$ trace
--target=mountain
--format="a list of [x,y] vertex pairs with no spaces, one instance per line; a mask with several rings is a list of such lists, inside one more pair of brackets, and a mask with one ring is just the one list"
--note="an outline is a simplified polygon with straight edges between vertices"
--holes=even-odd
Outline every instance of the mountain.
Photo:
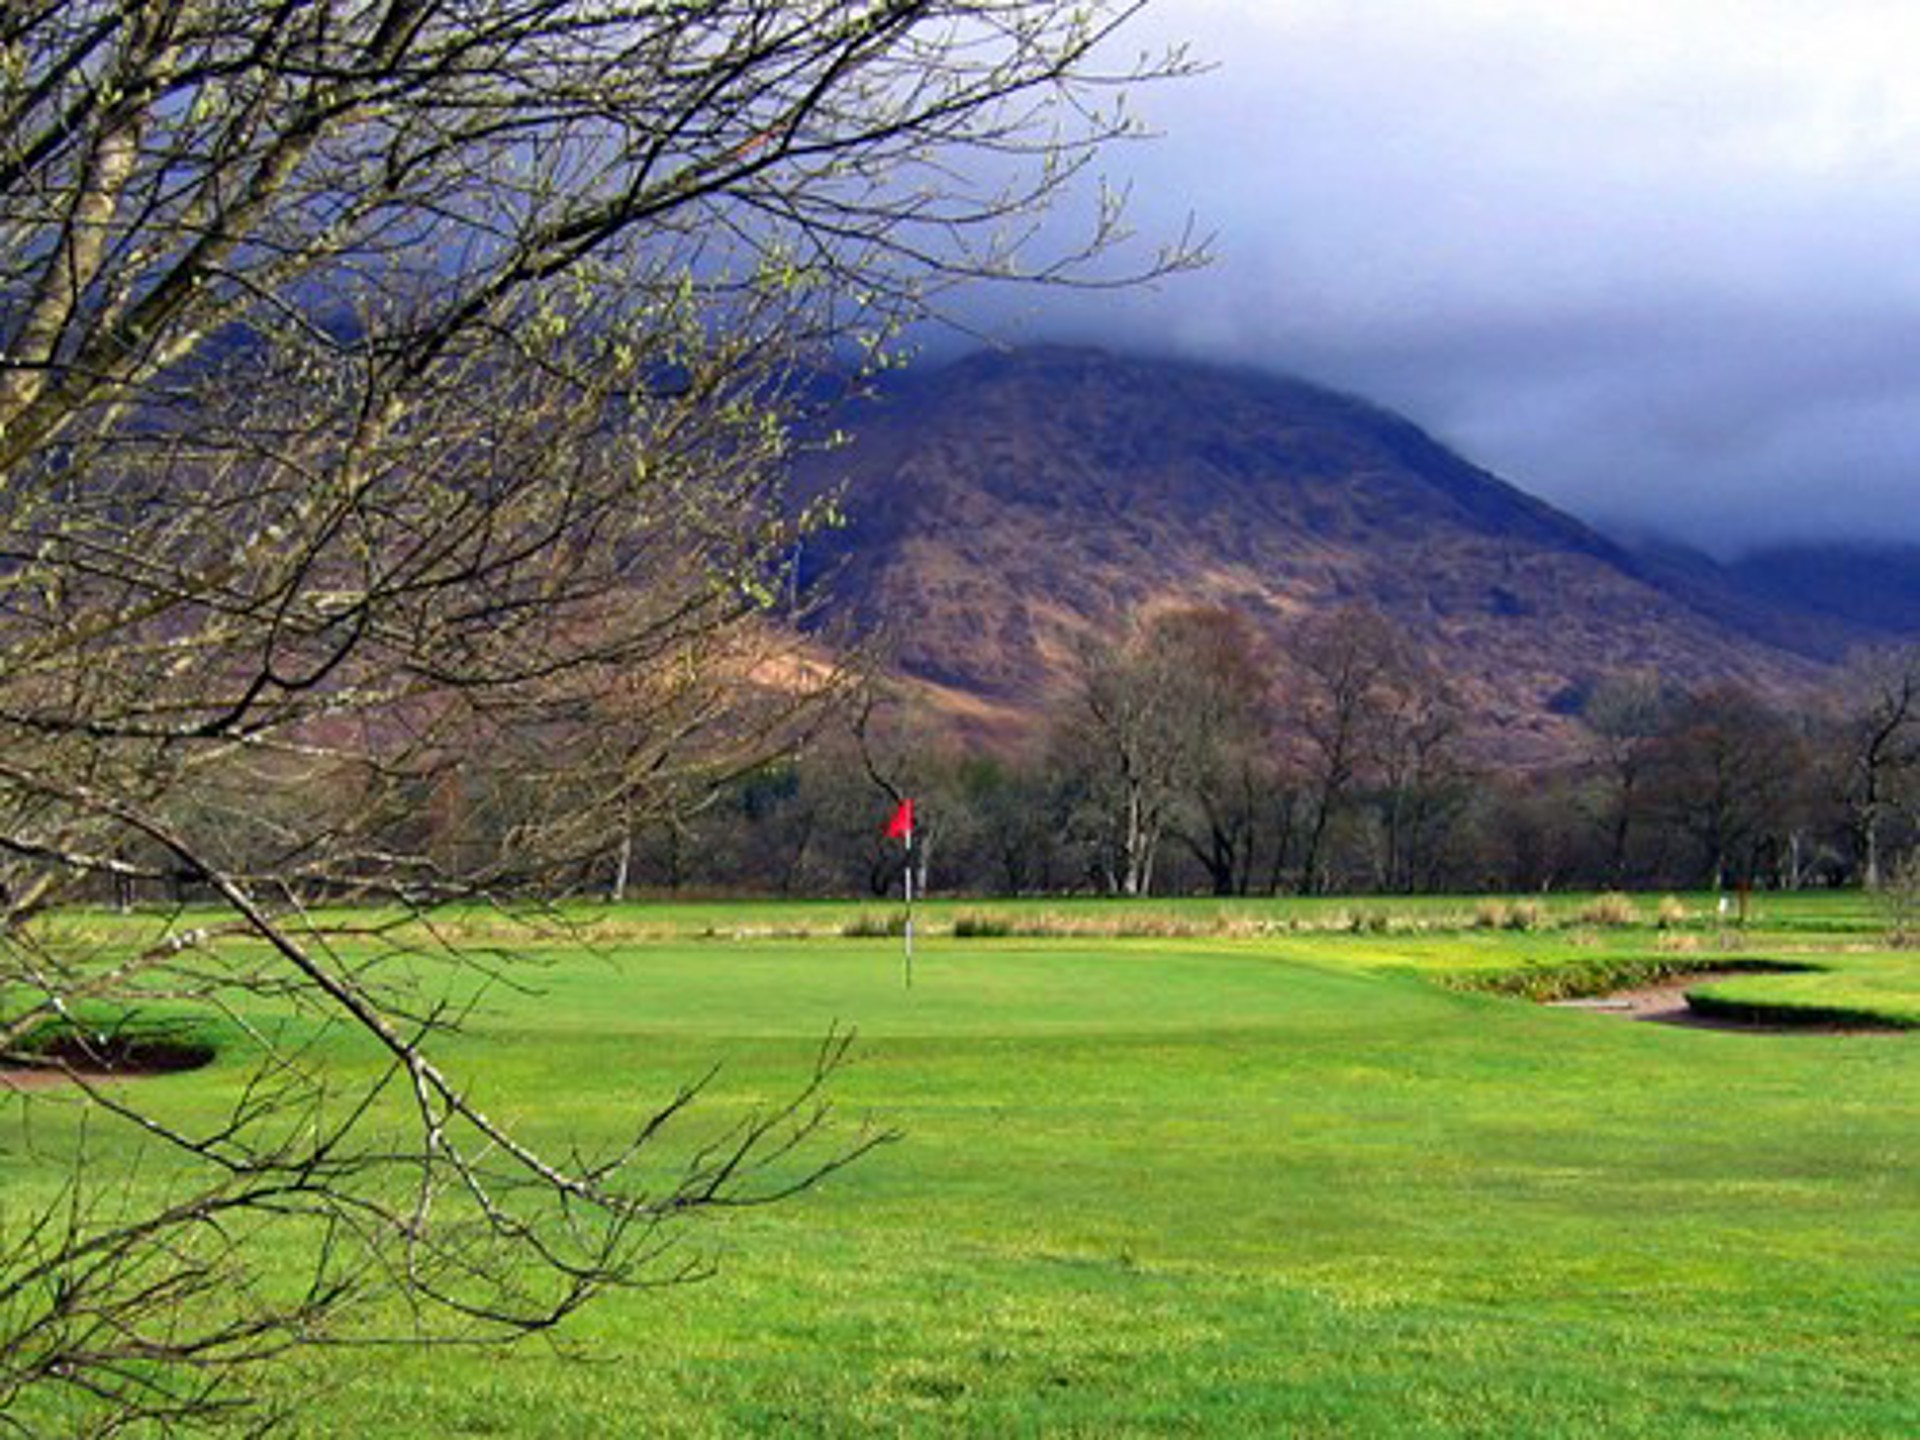
[[1747,593],[1874,637],[1892,640],[1920,638],[1920,544],[1833,544],[1777,546],[1744,555],[1727,568],[1731,579]]
[[1774,569],[1767,556],[1797,554],[1786,551],[1760,553],[1730,565],[1692,547],[1662,538],[1638,538],[1630,544],[1635,571],[1689,608],[1714,619],[1741,636],[1821,662],[1836,662],[1855,646],[1884,642],[1898,634],[1901,627],[1892,619],[1880,624],[1840,614],[1821,604],[1816,594]]
[[1561,754],[1572,732],[1569,704],[1599,673],[1650,666],[1685,684],[1732,678],[1774,693],[1809,685],[1848,627],[1842,619],[1808,617],[1719,577],[1644,558],[1447,450],[1409,421],[1356,398],[1281,376],[1068,348],[978,354],[939,370],[904,375],[842,418],[855,441],[809,462],[803,488],[843,487],[848,526],[811,546],[810,568],[829,568],[836,607],[863,629],[882,633],[900,669],[945,697],[976,730],[1011,734],[1035,725],[1069,683],[1078,648],[1153,606],[1198,603],[1233,606],[1276,637],[1307,612],[1354,602],[1376,607],[1410,631],[1456,680],[1484,748],[1523,761]]

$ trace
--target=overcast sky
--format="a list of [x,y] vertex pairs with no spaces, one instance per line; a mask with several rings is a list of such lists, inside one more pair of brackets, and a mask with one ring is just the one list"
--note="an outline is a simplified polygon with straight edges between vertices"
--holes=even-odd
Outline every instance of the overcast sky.
[[1592,521],[1641,523],[1722,552],[1781,538],[1920,537],[1920,3],[1909,0],[1612,0],[1599,5],[1490,0],[1161,0],[1132,40],[1185,37],[1214,72],[1137,98],[1163,139],[1114,157],[1111,174],[1133,181],[1136,219],[1149,234],[1175,227],[1189,210],[1216,236],[1217,265],[1146,295],[1046,300],[1013,327],[1011,337],[1098,339],[1286,370],[1363,394],[1404,412],[1479,463]]

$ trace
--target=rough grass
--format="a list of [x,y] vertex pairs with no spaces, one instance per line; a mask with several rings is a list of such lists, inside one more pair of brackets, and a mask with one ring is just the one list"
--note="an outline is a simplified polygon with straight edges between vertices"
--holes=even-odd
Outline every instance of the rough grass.
[[[920,934],[952,934],[962,919],[1008,937],[1258,938],[1345,933],[1455,935],[1482,929],[1516,929],[1548,934],[1598,928],[1640,935],[1652,929],[1716,940],[1729,934],[1883,937],[1887,918],[1872,897],[1851,893],[1756,894],[1746,926],[1718,915],[1713,895],[1662,896],[1574,893],[1511,897],[1468,896],[1179,898],[1041,897],[1012,899],[938,898],[916,902],[916,923]],[[521,946],[545,941],[610,945],[683,939],[841,939],[860,929],[897,931],[903,914],[898,900],[661,900],[608,905],[584,900],[546,907],[454,906],[437,914],[434,933],[462,944]],[[125,917],[100,911],[74,913],[62,922],[75,935],[100,937],[123,932]],[[363,927],[404,926],[401,915],[360,912],[344,915],[321,914]],[[174,923],[190,927],[197,918],[189,914]]]
[[[1624,955],[1545,965],[1523,966],[1508,970],[1488,970],[1440,977],[1440,983],[1458,989],[1518,997],[1541,1003],[1596,996],[1656,984],[1700,972],[1701,960],[1693,957]],[[1716,970],[1776,974],[1817,968],[1799,964],[1737,956],[1712,962]]]

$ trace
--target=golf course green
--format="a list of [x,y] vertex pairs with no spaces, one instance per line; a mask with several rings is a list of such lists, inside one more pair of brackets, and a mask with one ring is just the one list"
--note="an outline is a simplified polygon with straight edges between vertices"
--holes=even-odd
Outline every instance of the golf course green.
[[[686,1146],[801,1085],[824,1034],[856,1030],[854,1061],[832,1084],[835,1120],[816,1155],[874,1125],[899,1136],[796,1199],[691,1223],[662,1265],[712,1268],[699,1283],[607,1296],[550,1336],[508,1350],[310,1349],[277,1381],[303,1435],[1014,1435],[1890,1437],[1920,1433],[1920,1051],[1910,1030],[1827,1027],[1777,1033],[1646,1024],[1469,988],[1517,969],[1767,960],[1827,968],[1727,979],[1745,997],[1920,1020],[1920,961],[1884,946],[1857,896],[1774,904],[1731,935],[1697,902],[1691,920],[1587,922],[1576,900],[1505,918],[1467,902],[1391,905],[946,906],[921,911],[911,989],[898,937],[859,935],[883,907],[636,907],[596,914],[578,936],[528,934],[520,988],[492,986],[442,1052],[488,1108],[539,1142],[611,1142],[682,1082],[720,1066],[674,1145]],[[133,1082],[225,1104],[240,1075],[213,1069]],[[31,1184],[31,1155],[8,1151],[9,1180]],[[37,1124],[64,1123],[41,1096]]]

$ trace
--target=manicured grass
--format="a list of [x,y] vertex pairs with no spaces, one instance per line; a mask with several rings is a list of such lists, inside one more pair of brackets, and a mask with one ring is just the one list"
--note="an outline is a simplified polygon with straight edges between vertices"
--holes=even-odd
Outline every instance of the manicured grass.
[[[718,1278],[690,1288],[613,1297],[569,1326],[564,1349],[533,1344],[506,1355],[332,1351],[303,1362],[299,1428],[308,1435],[675,1435],[1904,1436],[1920,1428],[1914,1325],[1920,1302],[1920,1053],[1909,1035],[1747,1035],[1641,1025],[1434,985],[1440,975],[1675,953],[1651,926],[1587,929],[1575,919],[1536,933],[1412,928],[1421,915],[1473,912],[1471,901],[1389,908],[1407,924],[1380,934],[1287,926],[1338,905],[1271,906],[1265,933],[921,940],[913,990],[903,989],[897,941],[723,937],[787,923],[792,910],[714,906],[674,918],[675,938],[635,939],[646,911],[636,906],[598,947],[534,939],[536,994],[493,988],[449,1053],[473,1074],[482,1102],[543,1138],[616,1135],[623,1119],[717,1059],[724,1065],[704,1110],[711,1125],[795,1086],[829,1025],[859,1027],[859,1062],[835,1087],[848,1123],[870,1114],[905,1136],[799,1201],[694,1227],[687,1239],[719,1262]],[[1755,976],[1734,986],[1847,984],[1908,1005],[1914,958],[1873,949],[1869,912],[1813,900],[1767,909],[1728,949],[1842,965],[1834,974]],[[209,1106],[235,1078],[219,1071],[147,1082]],[[1705,964],[1724,952],[1717,926],[1692,934]],[[1210,901],[1137,911],[1189,919]]]
[[1890,1024],[1906,1028],[1920,1028],[1920,954],[1910,951],[1850,952],[1822,958],[1820,969],[1788,974],[1742,976],[1701,987],[1698,994],[1710,1010],[1749,1015],[1757,1020]]
[[839,1087],[846,1110],[880,1114],[907,1137],[801,1203],[708,1230],[722,1275],[696,1290],[618,1300],[587,1316],[575,1336],[601,1364],[528,1352],[479,1372],[427,1356],[336,1364],[326,1376],[350,1411],[309,1415],[311,1433],[345,1433],[370,1413],[389,1431],[553,1435],[639,1430],[660,1434],[1899,1435],[1910,1431],[1920,1392],[1909,1375],[1919,1219],[1911,1138],[1920,1109],[1913,1048],[1900,1036],[1752,1036],[1675,1031],[1436,990],[1345,943],[1310,960],[1259,942],[1050,940],[923,944],[915,991],[900,989],[896,949],[887,943],[654,945],[551,970],[543,1003],[499,1012],[468,1040],[490,1077],[556,1130],[610,1116],[628,1085],[645,1091],[715,1055],[727,1060],[720,1099],[775,1093],[827,1022],[861,1025],[864,1061]]

